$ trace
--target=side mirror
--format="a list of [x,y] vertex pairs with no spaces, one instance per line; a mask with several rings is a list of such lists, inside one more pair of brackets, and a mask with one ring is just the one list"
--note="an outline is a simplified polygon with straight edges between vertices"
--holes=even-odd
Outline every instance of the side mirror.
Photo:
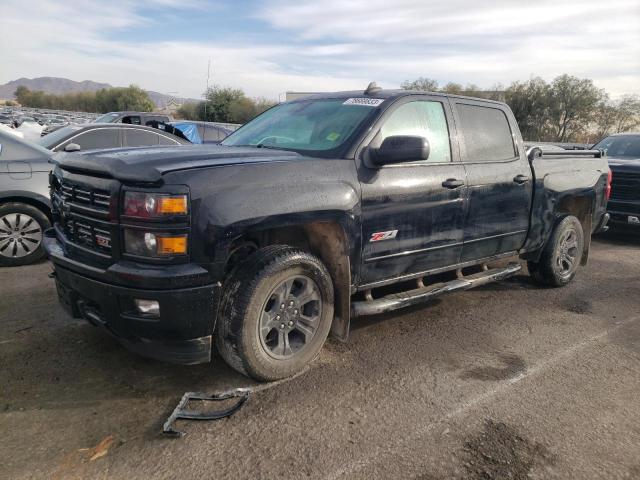
[[423,161],[428,159],[430,151],[429,143],[427,139],[420,136],[397,135],[385,138],[380,147],[370,149],[370,157],[373,164],[377,166],[384,166],[382,165],[414,161]]
[[81,150],[81,146],[75,143],[69,143],[64,147],[64,151],[67,152],[76,152]]

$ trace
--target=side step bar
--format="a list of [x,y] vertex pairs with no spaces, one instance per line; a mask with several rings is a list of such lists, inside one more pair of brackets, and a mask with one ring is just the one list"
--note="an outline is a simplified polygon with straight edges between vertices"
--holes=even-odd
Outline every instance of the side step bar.
[[522,266],[518,263],[510,263],[507,267],[491,269],[447,282],[435,284],[403,292],[392,294],[376,299],[352,302],[351,312],[353,316],[374,315],[421,303],[446,293],[457,291],[466,290],[489,283],[501,280],[514,275],[521,270]]

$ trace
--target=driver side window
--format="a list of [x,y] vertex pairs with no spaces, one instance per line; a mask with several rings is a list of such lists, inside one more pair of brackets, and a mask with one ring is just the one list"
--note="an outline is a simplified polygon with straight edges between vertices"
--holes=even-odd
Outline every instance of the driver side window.
[[451,153],[448,128],[444,109],[441,102],[433,101],[413,101],[398,107],[384,123],[380,130],[379,142],[382,142],[386,137],[397,135],[407,135],[424,137],[429,141],[430,153],[427,162],[434,163],[443,163],[451,161]]

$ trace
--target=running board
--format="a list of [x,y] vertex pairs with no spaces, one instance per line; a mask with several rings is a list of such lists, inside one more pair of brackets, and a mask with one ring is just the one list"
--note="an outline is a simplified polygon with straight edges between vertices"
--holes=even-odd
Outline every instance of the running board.
[[376,299],[352,302],[351,312],[353,316],[375,315],[424,302],[441,295],[450,292],[466,290],[510,277],[520,271],[522,267],[519,263],[510,263],[507,267],[491,269],[447,282],[435,284],[403,292],[392,294]]

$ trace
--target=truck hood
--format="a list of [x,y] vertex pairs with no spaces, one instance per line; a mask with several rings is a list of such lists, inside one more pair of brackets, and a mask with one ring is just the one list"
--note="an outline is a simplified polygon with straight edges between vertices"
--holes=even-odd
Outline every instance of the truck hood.
[[245,164],[296,160],[304,158],[296,152],[250,147],[235,147],[216,145],[192,145],[190,146],[175,146],[98,150],[81,153],[73,153],[61,152],[54,155],[52,162],[64,170],[117,179],[124,182],[147,183],[160,183],[163,175],[171,171],[239,164]]
[[608,157],[608,162],[611,169],[614,172],[618,171],[623,172],[631,172],[640,173],[640,158],[626,157]]

